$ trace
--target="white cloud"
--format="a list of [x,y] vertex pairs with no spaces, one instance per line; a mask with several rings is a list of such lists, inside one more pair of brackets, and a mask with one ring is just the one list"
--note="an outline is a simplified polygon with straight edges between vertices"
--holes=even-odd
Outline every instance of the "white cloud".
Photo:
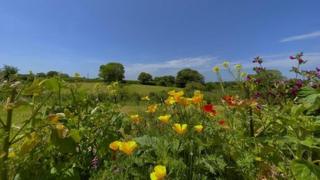
[[288,37],[281,40],[279,41],[281,42],[285,42],[296,41],[300,40],[309,39],[320,37],[320,31],[316,31],[314,32],[305,34],[293,36]]

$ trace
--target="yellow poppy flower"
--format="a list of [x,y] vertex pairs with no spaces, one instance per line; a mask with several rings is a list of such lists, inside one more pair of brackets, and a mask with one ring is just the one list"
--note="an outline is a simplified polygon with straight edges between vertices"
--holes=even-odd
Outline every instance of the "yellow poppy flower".
[[137,114],[133,115],[131,115],[130,118],[131,119],[133,123],[138,124],[139,123],[141,119],[139,115]]
[[134,141],[128,141],[126,142],[122,142],[119,147],[119,150],[128,155],[131,155],[137,147],[137,143]]
[[192,98],[190,98],[180,97],[178,102],[180,105],[187,106],[191,104],[192,100]]
[[162,123],[167,124],[168,123],[170,118],[171,118],[171,115],[162,115],[164,116],[159,116],[158,118]]
[[174,101],[179,101],[179,100],[184,94],[184,92],[182,91],[177,91],[177,92],[174,90],[170,91],[167,93],[176,100]]
[[199,133],[201,133],[203,130],[203,126],[201,125],[198,125],[194,126],[194,129]]
[[172,105],[176,103],[175,98],[171,96],[170,96],[165,100],[165,104],[168,105]]
[[154,170],[150,175],[150,179],[153,180],[163,180],[167,174],[166,173],[166,167],[162,165],[157,165],[154,169]]
[[172,90],[168,92],[168,95],[173,96],[175,96],[173,95],[177,92],[174,90]]
[[156,104],[152,105],[151,105],[147,107],[147,111],[146,112],[150,113],[154,113],[157,109],[158,105]]
[[197,90],[197,91],[194,92],[194,96],[192,97],[192,101],[194,104],[198,104],[202,102],[203,100],[203,96],[204,96],[201,92]]
[[122,142],[120,141],[113,141],[113,142],[109,144],[109,148],[113,150],[113,151],[117,151],[121,145]]
[[182,125],[178,123],[175,123],[173,126],[173,130],[174,128],[175,132],[181,135],[185,133],[186,133],[187,129],[187,124],[182,124]]
[[177,92],[172,96],[174,97],[176,101],[180,101],[178,100],[183,97],[184,93],[183,91],[179,91]]
[[158,180],[157,176],[156,176],[155,172],[151,172],[153,173],[150,173],[150,179],[153,180]]

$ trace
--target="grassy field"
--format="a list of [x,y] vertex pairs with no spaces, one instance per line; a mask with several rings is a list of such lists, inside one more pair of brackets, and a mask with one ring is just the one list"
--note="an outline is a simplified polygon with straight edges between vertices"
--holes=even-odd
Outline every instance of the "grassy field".
[[[142,96],[148,95],[151,92],[155,92],[168,91],[174,89],[179,89],[181,88],[171,87],[156,86],[150,85],[132,84],[125,84],[123,87],[125,91],[126,91],[130,94],[136,93]],[[82,82],[84,83],[80,83],[80,90],[88,92],[94,92],[96,85],[103,86],[101,87],[107,89],[107,84],[103,83],[89,82]]]
[[[177,90],[181,88],[170,87],[154,86],[148,85],[131,84],[127,85],[122,86],[126,92],[130,95],[131,94],[137,94],[141,96],[145,96],[152,92],[156,93],[159,92],[164,91],[168,91],[173,89]],[[146,105],[142,103],[137,104],[133,102],[129,101],[121,102],[121,106],[120,110],[125,113],[130,114],[143,111],[146,109]],[[13,117],[15,125],[19,126],[20,122],[21,122],[30,116],[31,112],[31,107],[26,105],[22,105],[15,109],[14,117]],[[91,92],[94,93],[95,88],[97,84],[101,85],[101,83],[87,82],[83,82],[85,83],[80,83],[80,88],[79,90],[87,92]],[[2,106],[0,106],[0,117],[3,121],[6,117],[6,112]],[[107,84],[102,84],[102,88],[103,87],[107,88]],[[64,94],[68,94],[70,92],[66,91],[63,91]]]
[[[154,86],[152,85],[130,84],[125,84],[124,86],[123,84],[124,91],[130,95],[128,96],[135,94],[135,95],[144,96],[148,95],[153,92],[153,93],[157,93],[162,91],[166,91],[166,92],[174,89],[177,90],[182,90],[181,88],[173,87]],[[121,102],[120,110],[125,113],[130,114],[145,111],[146,107],[146,104],[142,103],[138,104],[129,100]],[[27,117],[31,114],[31,107],[25,105],[19,107],[14,110],[18,113],[14,113],[14,121],[17,125]],[[84,83],[80,83],[79,90],[91,93],[95,93],[95,87],[98,85],[107,91],[107,84],[102,83],[90,82],[82,82]],[[216,91],[209,92],[205,92],[203,93],[207,96],[214,97],[218,97],[220,93],[221,94],[219,90],[214,90]],[[3,119],[6,117],[6,113],[3,108],[4,107],[0,107],[0,118]],[[68,94],[69,92],[70,91],[64,90],[63,89],[63,94]]]
[[[24,105],[22,105],[14,109],[13,118],[13,127],[17,129],[18,129],[22,122],[28,118],[29,118],[32,112],[32,110],[30,106]],[[0,116],[1,120],[5,121],[7,114],[7,113],[3,107],[4,106],[0,106]]]

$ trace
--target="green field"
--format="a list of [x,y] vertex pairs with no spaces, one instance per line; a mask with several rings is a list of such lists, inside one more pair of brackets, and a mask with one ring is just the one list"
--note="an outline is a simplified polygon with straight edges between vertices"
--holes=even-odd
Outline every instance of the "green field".
[[[175,87],[167,87],[150,85],[132,84],[124,84],[122,87],[123,89],[129,96],[134,95],[138,95],[142,97],[145,96],[149,95],[151,93],[158,93],[163,91],[167,92],[174,89],[175,90],[183,90],[183,89]],[[138,103],[133,102],[130,100],[125,101],[121,102],[121,106],[120,110],[125,113],[131,114],[133,113],[145,111],[146,107],[146,104],[142,103],[136,104]],[[14,113],[14,122],[17,124],[22,121],[31,114],[31,107],[26,105],[23,105],[14,110],[18,113]],[[89,82],[82,82],[77,84],[79,84],[79,91],[83,91],[89,94],[91,93],[95,93],[95,88],[97,85],[102,86],[107,92],[107,84],[103,83]],[[205,96],[210,97],[212,97],[215,101],[219,96],[220,98],[221,93],[219,90],[215,90],[217,91],[208,92],[204,92]],[[3,120],[7,114],[1,106],[0,112],[0,116]],[[69,95],[69,91],[65,89],[63,89],[63,94],[65,95]]]
[[[163,91],[168,91],[173,89],[177,90],[181,88],[171,87],[156,86],[148,85],[131,84],[127,85],[123,85],[123,89],[130,95],[131,94],[137,94],[141,96],[141,97],[144,96],[148,95],[153,92],[155,93]],[[27,105],[22,105],[20,106],[13,111],[15,111],[13,119],[14,119],[14,124],[18,126],[19,126],[20,122],[24,121],[27,117],[29,117],[32,111],[31,107]],[[146,105],[142,103],[137,104],[133,102],[129,101],[123,101],[125,102],[121,102],[121,106],[120,110],[125,113],[131,114],[137,112],[141,112],[145,110],[146,109]],[[81,83],[80,84],[80,91],[85,91],[85,92],[90,94],[90,92],[94,93],[96,85],[99,84],[103,87],[107,88],[107,84],[102,83],[88,82],[83,82]],[[6,113],[3,107],[1,105],[0,110],[0,116],[1,120],[6,118]],[[70,92],[66,90],[63,91],[64,94],[68,94]]]

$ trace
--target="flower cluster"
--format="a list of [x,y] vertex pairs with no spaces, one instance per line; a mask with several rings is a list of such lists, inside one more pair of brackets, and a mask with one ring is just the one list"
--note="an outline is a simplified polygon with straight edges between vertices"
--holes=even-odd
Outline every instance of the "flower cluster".
[[113,151],[117,151],[119,150],[127,155],[132,155],[135,150],[138,146],[136,142],[134,141],[112,141],[114,142],[110,143],[109,148],[113,150]]
[[158,165],[154,167],[154,171],[150,174],[150,179],[153,180],[164,180],[166,175],[167,175],[166,168],[166,167],[162,165]]
[[294,56],[292,56],[288,57],[292,60],[297,60],[298,64],[305,64],[307,61],[303,59],[302,60],[303,54],[303,52],[301,52],[299,53]]
[[259,56],[257,56],[257,58],[256,56],[252,62],[254,63],[257,63],[261,65],[263,63],[263,59]]
[[133,115],[130,116],[131,121],[135,124],[139,124],[141,120],[141,117],[137,114]]
[[215,116],[217,113],[217,112],[214,105],[210,104],[208,104],[202,107],[203,111],[211,115],[211,116]]

